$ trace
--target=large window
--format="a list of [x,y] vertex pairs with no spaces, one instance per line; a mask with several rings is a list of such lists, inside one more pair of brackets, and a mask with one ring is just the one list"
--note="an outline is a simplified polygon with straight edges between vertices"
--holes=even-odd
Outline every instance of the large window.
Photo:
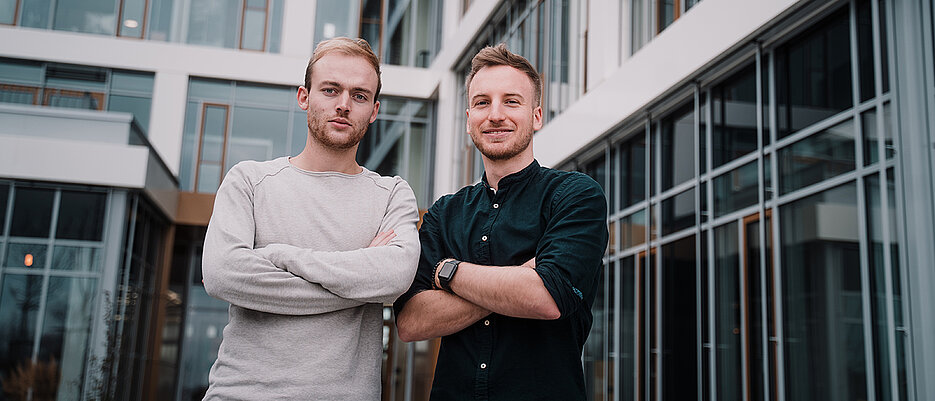
[[0,321],[5,322],[0,329],[0,379],[5,399],[26,399],[31,392],[33,399],[79,399],[84,394],[93,392],[85,384],[92,368],[87,363],[97,308],[103,268],[105,224],[108,193],[103,191],[66,189],[22,183],[0,182],[0,213],[10,219],[0,219]]
[[150,73],[83,66],[36,62],[31,61],[0,58],[0,102],[39,105],[55,107],[126,112],[132,114],[144,133],[148,131],[154,75]]
[[27,27],[176,42],[279,53],[283,8],[283,0],[93,0],[71,1],[29,0],[0,0],[0,24],[18,25]]
[[440,48],[442,0],[354,0],[350,1],[323,1],[317,3],[315,27],[315,42],[340,36],[359,37],[367,40],[377,55],[387,64],[421,67],[428,67]]
[[[905,326],[902,305],[897,187],[900,172],[893,121],[896,111],[884,71],[888,62],[881,48],[883,2],[861,0],[843,3],[812,22],[791,18],[798,25],[776,30],[794,33],[748,46],[723,66],[713,65],[703,78],[648,106],[648,111],[625,119],[598,144],[583,150],[563,167],[586,172],[605,184],[611,211],[608,223],[614,233],[606,258],[604,291],[594,303],[595,322],[585,355],[586,379],[593,399],[648,400],[690,399],[711,400],[898,400],[907,397]],[[633,2],[665,12],[661,16],[678,15],[679,1]]]
[[656,35],[660,33],[702,0],[634,0],[629,2],[630,12],[630,42],[631,54],[637,51],[652,39]]

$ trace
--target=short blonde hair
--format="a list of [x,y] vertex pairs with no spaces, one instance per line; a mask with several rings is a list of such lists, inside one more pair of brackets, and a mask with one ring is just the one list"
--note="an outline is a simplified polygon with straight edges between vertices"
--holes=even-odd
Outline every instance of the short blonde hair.
[[313,54],[307,66],[305,77],[304,87],[309,91],[311,90],[311,75],[313,66],[324,56],[330,53],[340,53],[345,55],[362,57],[370,63],[377,75],[378,83],[374,98],[374,102],[378,99],[382,86],[380,67],[379,60],[366,40],[359,38],[353,39],[345,37],[337,37],[320,42],[316,47]]
[[503,42],[494,47],[488,46],[480,50],[473,58],[471,64],[471,70],[466,79],[465,87],[468,92],[470,89],[470,85],[477,72],[485,67],[503,65],[512,67],[526,74],[530,79],[534,87],[535,101],[535,105],[539,106],[541,101],[542,85],[540,76],[533,65],[525,58],[509,51]]

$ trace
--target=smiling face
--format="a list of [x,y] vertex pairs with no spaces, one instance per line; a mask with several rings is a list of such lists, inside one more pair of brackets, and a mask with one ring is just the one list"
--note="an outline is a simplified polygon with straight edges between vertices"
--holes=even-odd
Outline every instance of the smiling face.
[[537,104],[533,83],[526,74],[515,68],[503,65],[495,65],[482,68],[473,77],[468,90],[467,129],[475,145],[485,158],[494,161],[508,160],[518,156],[532,158],[532,149],[530,145],[534,131],[539,130],[542,126],[542,110]]
[[340,151],[355,151],[368,127],[376,118],[379,108],[379,102],[374,101],[378,84],[378,78],[374,69],[368,61],[361,57],[335,53],[324,55],[315,63],[310,74],[310,88],[298,87],[298,102],[300,107],[307,112],[308,132],[310,139],[325,148]]

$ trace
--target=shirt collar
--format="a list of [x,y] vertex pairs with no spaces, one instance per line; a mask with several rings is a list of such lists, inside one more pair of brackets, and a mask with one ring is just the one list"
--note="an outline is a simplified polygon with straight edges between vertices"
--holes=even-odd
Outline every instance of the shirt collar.
[[[512,184],[524,181],[532,177],[538,171],[540,166],[535,158],[528,166],[517,172],[508,175],[500,179],[498,186],[498,191],[504,189]],[[492,189],[489,184],[486,177],[486,171],[482,176],[482,183],[488,190]]]

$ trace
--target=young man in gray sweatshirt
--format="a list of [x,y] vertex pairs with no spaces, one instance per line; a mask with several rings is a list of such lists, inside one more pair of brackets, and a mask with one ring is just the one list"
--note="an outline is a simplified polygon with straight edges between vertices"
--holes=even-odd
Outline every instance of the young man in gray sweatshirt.
[[380,73],[378,60],[365,40],[338,38],[319,43],[309,63],[304,86],[298,88],[297,103],[307,112],[308,130],[307,144],[300,155],[263,162],[248,161],[235,165],[227,174],[219,188],[205,240],[203,263],[204,287],[210,295],[230,303],[230,321],[225,328],[217,360],[210,371],[206,400],[376,400],[380,398],[383,304],[393,302],[412,283],[420,252],[416,225],[419,218],[414,194],[409,185],[399,177],[383,177],[358,165],[355,159],[358,144],[379,111]]

